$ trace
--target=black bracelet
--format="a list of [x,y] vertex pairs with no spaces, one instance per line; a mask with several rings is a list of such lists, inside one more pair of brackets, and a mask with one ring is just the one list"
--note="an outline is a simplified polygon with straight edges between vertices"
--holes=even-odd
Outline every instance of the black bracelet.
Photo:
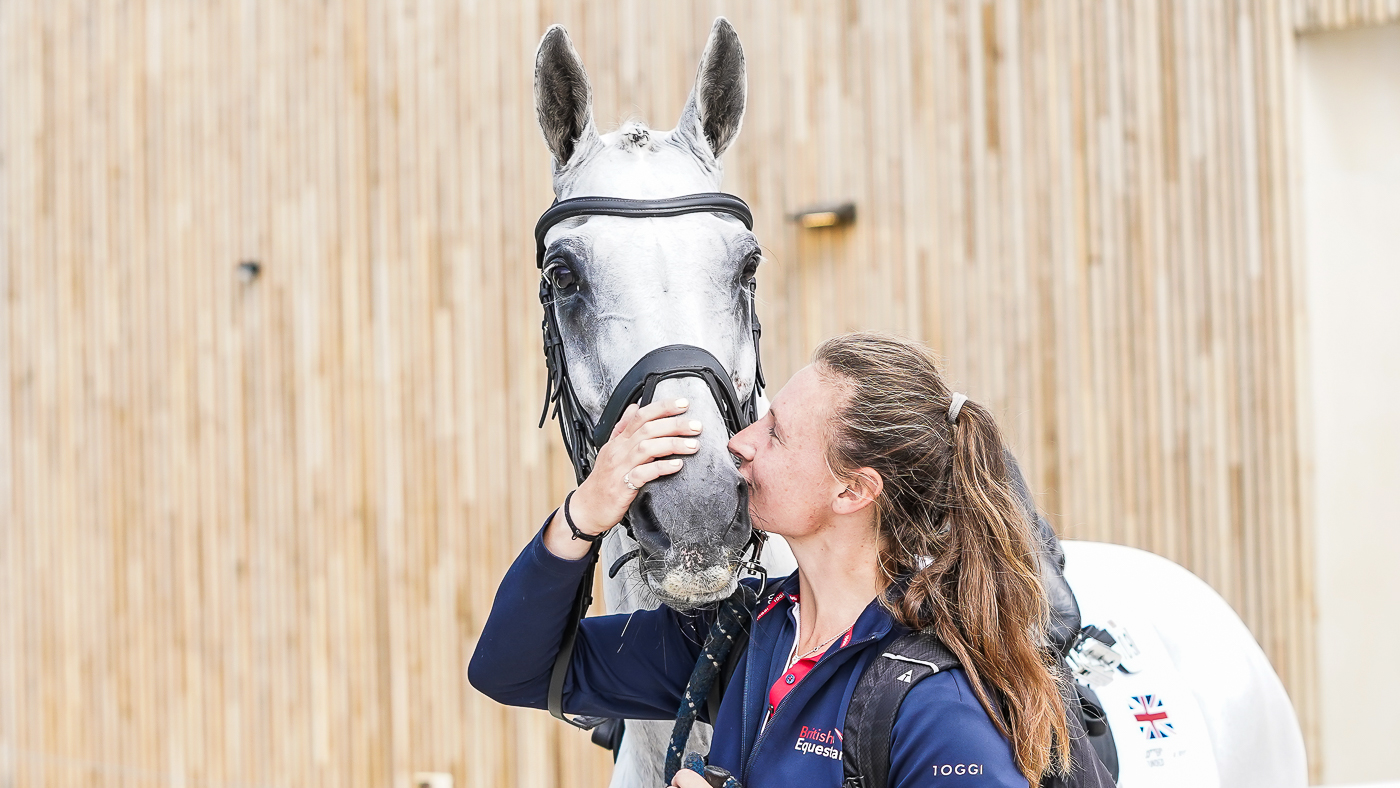
[[589,535],[584,533],[577,527],[572,518],[569,509],[569,501],[576,490],[570,492],[566,497],[562,507],[565,519],[568,526],[572,533],[571,539],[582,540],[588,542],[594,542],[603,534]]

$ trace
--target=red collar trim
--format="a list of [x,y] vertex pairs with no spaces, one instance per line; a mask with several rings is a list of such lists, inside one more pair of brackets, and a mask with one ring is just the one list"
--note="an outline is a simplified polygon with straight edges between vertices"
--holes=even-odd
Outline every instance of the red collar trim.
[[769,612],[782,600],[791,598],[784,592],[779,592],[772,598],[762,612],[761,612],[755,617],[755,621],[760,619]]

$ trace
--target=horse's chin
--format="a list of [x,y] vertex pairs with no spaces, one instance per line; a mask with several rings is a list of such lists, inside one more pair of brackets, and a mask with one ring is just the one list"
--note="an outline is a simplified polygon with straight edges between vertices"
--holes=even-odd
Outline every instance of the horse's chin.
[[676,610],[684,611],[699,608],[722,601],[732,594],[739,580],[733,566],[720,565],[697,571],[675,570],[667,572],[645,573],[644,580],[648,589],[659,601]]

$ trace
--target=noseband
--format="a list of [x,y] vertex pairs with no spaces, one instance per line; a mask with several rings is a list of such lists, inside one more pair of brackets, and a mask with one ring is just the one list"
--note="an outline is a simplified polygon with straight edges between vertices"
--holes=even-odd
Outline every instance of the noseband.
[[[635,218],[673,217],[691,213],[726,213],[739,219],[752,231],[753,217],[746,203],[738,197],[723,193],[704,193],[657,200],[637,200],[603,197],[582,197],[555,202],[539,219],[535,228],[537,268],[541,269],[540,298],[544,315],[542,324],[547,380],[540,426],[549,418],[551,404],[579,484],[588,476],[599,448],[608,440],[623,412],[630,404],[649,405],[659,381],[692,376],[702,380],[712,393],[731,436],[753,423],[757,416],[757,398],[765,385],[759,350],[761,328],[756,312],[756,281],[747,282],[756,366],[754,391],[741,403],[731,378],[720,361],[702,347],[680,344],[653,349],[638,360],[611,392],[598,422],[594,423],[580,403],[569,377],[555,305],[556,297],[551,279],[544,275],[545,235],[554,225],[571,217],[601,215]],[[603,722],[602,717],[567,717],[562,710],[563,684],[579,625],[592,601],[591,591],[597,554],[595,550],[577,592],[566,631],[551,674],[547,705],[552,715],[585,730]],[[767,577],[759,562],[766,534],[751,526],[750,542],[752,557],[739,565]],[[610,570],[610,577],[637,552],[633,551],[621,557]],[[632,537],[630,518],[624,518],[623,526]]]
[[[643,406],[651,402],[657,384],[664,379],[695,377],[703,380],[712,393],[731,436],[748,426],[757,418],[757,398],[765,384],[759,352],[761,328],[755,309],[756,282],[750,279],[748,286],[756,366],[754,391],[741,403],[729,374],[711,353],[697,346],[678,344],[652,350],[637,361],[611,393],[598,422],[594,423],[579,401],[568,374],[555,306],[556,295],[549,277],[542,275],[539,294],[544,314],[543,329],[547,382],[540,426],[549,418],[551,402],[579,484],[587,477],[599,448],[607,441],[623,412],[633,403]],[[725,213],[740,219],[748,230],[753,228],[752,214],[744,200],[726,193],[701,193],[666,199],[640,200],[606,197],[581,197],[556,202],[540,217],[535,228],[537,268],[543,272],[546,251],[545,236],[553,226],[571,217],[601,215],[634,218],[672,217],[692,213]]]

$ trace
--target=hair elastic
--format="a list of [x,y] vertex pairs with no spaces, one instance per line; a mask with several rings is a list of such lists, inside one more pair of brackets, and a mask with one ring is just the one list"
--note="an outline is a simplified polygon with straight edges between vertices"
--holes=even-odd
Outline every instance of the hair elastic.
[[956,425],[959,413],[964,403],[968,401],[968,397],[961,393],[955,392],[952,396],[952,401],[948,411],[948,419],[950,423]]

